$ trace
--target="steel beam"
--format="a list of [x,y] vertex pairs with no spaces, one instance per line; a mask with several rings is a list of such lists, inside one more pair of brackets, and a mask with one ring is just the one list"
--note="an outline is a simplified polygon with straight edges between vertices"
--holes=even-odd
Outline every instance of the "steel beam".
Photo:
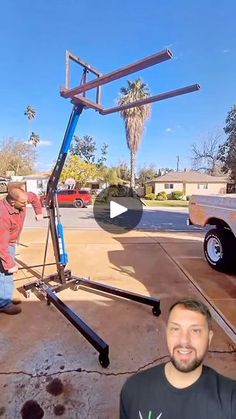
[[62,97],[68,98],[72,98],[76,95],[108,83],[118,79],[126,76],[130,74],[144,69],[172,58],[173,54],[169,49],[166,49],[150,56],[135,62],[135,63],[126,66],[114,71],[102,76],[90,81],[87,83],[77,87],[70,89],[61,89],[60,93]]
[[95,102],[87,98],[83,97],[79,95],[77,95],[73,97],[71,101],[74,105],[82,104],[85,108],[91,108],[96,110],[102,113],[104,109],[103,106],[98,103]]
[[142,295],[128,291],[126,291],[122,289],[108,285],[103,284],[98,282],[92,281],[90,279],[73,276],[72,275],[72,280],[76,282],[77,284],[81,284],[82,286],[98,290],[107,294],[109,294],[124,298],[137,302],[154,307],[159,310],[160,310],[160,300],[152,297]]
[[67,57],[80,65],[96,75],[100,77],[101,75],[102,77],[102,73],[90,65],[71,52],[67,50],[66,53]]
[[124,105],[111,108],[100,111],[100,114],[105,115],[117,112],[120,112],[124,110],[132,108],[141,106],[146,104],[171,98],[177,96],[189,93],[196,91],[200,89],[200,86],[197,84],[193,84],[195,85],[192,85],[181,88],[167,92],[154,96],[148,97],[148,98],[137,101]]
[[106,342],[97,335],[76,313],[61,300],[54,293],[49,287],[42,284],[40,286],[41,290],[47,294],[47,298],[70,322],[86,339],[101,355],[108,357],[109,351],[109,347]]

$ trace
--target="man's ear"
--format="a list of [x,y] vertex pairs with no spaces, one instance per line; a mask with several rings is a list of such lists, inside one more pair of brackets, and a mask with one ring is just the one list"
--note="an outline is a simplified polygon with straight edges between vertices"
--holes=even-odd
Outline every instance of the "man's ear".
[[214,334],[212,330],[210,330],[209,333],[209,345],[210,345]]
[[16,202],[12,199],[11,199],[8,201],[11,206],[14,207],[15,203]]

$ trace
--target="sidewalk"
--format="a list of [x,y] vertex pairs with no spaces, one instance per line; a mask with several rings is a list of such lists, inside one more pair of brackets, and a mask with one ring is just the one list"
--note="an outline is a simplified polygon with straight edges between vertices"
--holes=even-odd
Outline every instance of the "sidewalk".
[[[20,418],[21,407],[28,401],[35,400],[42,408],[46,419],[54,418],[58,411],[64,412],[62,417],[68,419],[118,419],[119,393],[122,385],[128,376],[139,370],[168,360],[168,354],[165,342],[165,322],[170,304],[180,297],[187,296],[203,297],[209,293],[209,301],[222,310],[225,317],[232,327],[236,326],[234,309],[225,312],[223,307],[235,304],[236,278],[213,272],[202,258],[202,237],[200,233],[164,233],[135,231],[122,235],[114,235],[101,231],[65,230],[65,235],[69,257],[69,267],[75,276],[91,276],[91,279],[142,294],[160,298],[162,313],[159,317],[153,316],[150,307],[114,297],[106,297],[100,293],[92,291],[66,289],[60,293],[59,297],[79,314],[110,346],[110,366],[104,370],[98,362],[98,354],[93,348],[53,305],[48,306],[33,293],[27,301],[20,293],[22,285],[34,280],[33,271],[20,270],[15,279],[18,295],[21,295],[23,312],[14,318],[4,315],[0,316],[1,346],[0,373],[1,408],[5,419]],[[228,336],[217,323],[214,323],[215,336],[206,363],[225,375],[236,378],[236,347],[227,328]],[[19,259],[29,265],[42,264],[47,231],[41,229],[25,229],[22,235]],[[54,262],[52,249],[50,245],[47,263]],[[54,266],[46,267],[45,275],[55,272]],[[40,276],[41,268],[35,268],[36,274]]]

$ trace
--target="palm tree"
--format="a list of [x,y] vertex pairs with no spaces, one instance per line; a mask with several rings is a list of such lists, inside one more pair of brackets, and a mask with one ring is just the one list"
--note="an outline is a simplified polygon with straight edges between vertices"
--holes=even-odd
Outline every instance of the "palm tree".
[[39,135],[38,135],[34,132],[32,132],[29,138],[28,142],[35,146],[35,148],[40,141],[40,139]]
[[[136,155],[140,145],[143,133],[146,120],[150,117],[151,112],[151,108],[150,104],[146,104],[141,106],[123,110],[120,113],[125,123],[126,138],[128,147],[130,151],[130,159],[131,177],[130,184],[131,188],[135,188],[135,179],[136,159]],[[121,95],[118,101],[119,106],[124,105],[143,99],[148,98],[150,95],[148,85],[144,83],[140,78],[133,81],[127,81],[128,85],[127,87],[123,87],[119,90]]]
[[36,112],[32,106],[30,105],[28,105],[24,113],[24,114],[27,118],[29,122],[29,127],[28,140],[30,139],[31,127],[31,123],[32,123],[31,121],[35,118],[36,114]]

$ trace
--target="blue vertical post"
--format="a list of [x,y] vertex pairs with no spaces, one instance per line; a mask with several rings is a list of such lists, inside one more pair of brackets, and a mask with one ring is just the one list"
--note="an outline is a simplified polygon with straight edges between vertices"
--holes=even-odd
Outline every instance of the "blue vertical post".
[[[67,255],[65,251],[64,235],[63,231],[63,227],[60,221],[60,217],[59,212],[55,210],[55,196],[57,189],[58,184],[63,167],[69,150],[77,124],[79,117],[82,112],[84,107],[82,104],[78,106],[74,106],[70,117],[59,154],[55,165],[51,175],[48,182],[45,204],[50,224],[50,229],[55,259],[56,259],[58,275],[62,283],[66,282],[65,281],[64,268],[67,262]],[[57,219],[57,227],[56,224],[56,217]]]

